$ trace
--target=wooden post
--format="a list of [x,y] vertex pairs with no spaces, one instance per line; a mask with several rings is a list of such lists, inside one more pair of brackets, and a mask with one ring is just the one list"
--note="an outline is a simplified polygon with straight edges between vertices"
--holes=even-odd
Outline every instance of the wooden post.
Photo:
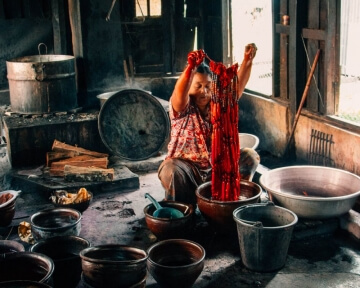
[[297,111],[292,129],[289,140],[288,141],[284,155],[286,155],[291,141],[293,137],[296,126],[300,115],[301,111],[306,99],[308,92],[311,80],[313,76],[319,57],[320,53],[321,50],[319,48],[315,56],[311,70],[308,77],[307,81],[301,100],[299,107]]

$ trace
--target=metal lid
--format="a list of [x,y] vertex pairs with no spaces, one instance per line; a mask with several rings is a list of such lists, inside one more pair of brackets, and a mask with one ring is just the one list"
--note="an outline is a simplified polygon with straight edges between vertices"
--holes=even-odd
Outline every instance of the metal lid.
[[142,160],[147,159],[157,154],[164,144],[169,135],[170,126],[168,116],[164,108],[154,96],[140,89],[126,89],[113,94],[102,106],[99,114],[98,123],[99,132],[104,145],[114,154],[122,158],[129,160]]

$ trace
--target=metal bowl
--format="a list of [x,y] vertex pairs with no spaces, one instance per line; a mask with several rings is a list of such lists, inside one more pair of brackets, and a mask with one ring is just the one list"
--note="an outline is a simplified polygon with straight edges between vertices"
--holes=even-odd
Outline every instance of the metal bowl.
[[33,235],[35,240],[39,240],[46,239],[51,237],[58,236],[72,235],[79,236],[81,229],[81,212],[74,209],[68,208],[56,208],[50,209],[43,210],[32,215],[30,219],[31,229]]
[[325,219],[339,216],[348,212],[355,204],[357,199],[360,194],[360,177],[344,170],[327,167],[302,165],[304,166],[291,166],[279,168],[268,171],[261,176],[259,180],[260,184],[267,192],[271,201],[296,213],[298,217],[312,219]]

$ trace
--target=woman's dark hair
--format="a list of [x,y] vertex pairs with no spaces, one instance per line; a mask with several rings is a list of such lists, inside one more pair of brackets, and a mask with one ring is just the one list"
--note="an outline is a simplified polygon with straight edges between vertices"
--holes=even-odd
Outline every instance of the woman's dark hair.
[[208,65],[204,62],[203,62],[197,67],[196,72],[198,73],[210,75],[212,75],[212,73]]

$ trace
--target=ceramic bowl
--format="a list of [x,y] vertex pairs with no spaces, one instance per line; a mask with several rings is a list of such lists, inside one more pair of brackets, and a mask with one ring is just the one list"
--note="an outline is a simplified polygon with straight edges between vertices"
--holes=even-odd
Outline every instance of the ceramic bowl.
[[261,187],[256,183],[245,180],[240,180],[240,194],[242,198],[236,201],[224,201],[212,200],[211,195],[211,182],[207,182],[199,186],[196,191],[197,203],[199,210],[212,229],[216,232],[222,234],[236,234],[237,232],[235,223],[233,219],[233,211],[237,208],[249,204],[259,202],[262,191]]
[[[93,198],[93,194],[89,191],[86,192],[90,195],[90,199],[83,201],[79,203],[67,204],[60,204],[53,201],[55,200],[52,200],[52,202],[55,207],[68,208],[74,209],[82,213],[83,212],[88,208]],[[54,199],[53,197],[52,199]]]
[[156,243],[147,250],[148,254],[147,267],[149,272],[161,287],[185,288],[192,287],[204,268],[205,250],[200,244],[186,239],[168,239]]
[[24,246],[20,243],[14,240],[0,240],[0,259],[5,257],[10,254],[18,252],[22,252],[26,250],[25,249]]
[[52,237],[58,236],[62,236],[71,235],[79,236],[81,229],[81,212],[74,209],[68,208],[54,208],[40,211],[32,215],[30,219],[31,229],[34,239],[38,241]]
[[147,226],[152,233],[160,240],[168,239],[173,238],[186,238],[189,234],[194,224],[194,209],[192,205],[174,201],[167,200],[169,201],[160,201],[159,204],[163,207],[167,207],[174,208],[180,211],[184,214],[184,217],[174,219],[166,218],[159,218],[152,215],[156,209],[154,205],[152,204],[147,205],[144,209],[145,219]]
[[84,249],[90,247],[90,242],[87,240],[78,236],[70,235],[72,236],[58,236],[42,240],[30,247],[30,251],[44,254],[51,258],[54,261],[55,267],[53,275],[53,284],[55,288],[68,287],[66,288],[76,287],[80,280],[82,271],[80,253]]
[[146,266],[147,254],[144,250],[131,246],[116,244],[108,244],[106,245],[102,245],[90,247],[85,249],[80,252],[82,267],[82,278],[85,283],[92,287],[105,287],[109,288],[122,287],[135,287],[141,283],[142,283],[147,274]]
[[24,280],[36,281],[39,282],[49,284],[52,282],[52,276],[54,269],[54,262],[49,257],[45,255],[40,253],[30,252],[21,252],[15,253],[8,255],[0,261],[0,282]]
[[13,197],[1,205],[0,210],[0,227],[5,227],[11,224],[15,214],[15,209],[16,199],[18,195],[18,191],[9,190],[1,192],[0,191],[0,196],[6,194],[11,194],[12,196]]
[[1,282],[0,285],[1,288],[52,288],[52,287],[44,283],[36,282],[37,281],[21,280],[15,280],[11,281]]

